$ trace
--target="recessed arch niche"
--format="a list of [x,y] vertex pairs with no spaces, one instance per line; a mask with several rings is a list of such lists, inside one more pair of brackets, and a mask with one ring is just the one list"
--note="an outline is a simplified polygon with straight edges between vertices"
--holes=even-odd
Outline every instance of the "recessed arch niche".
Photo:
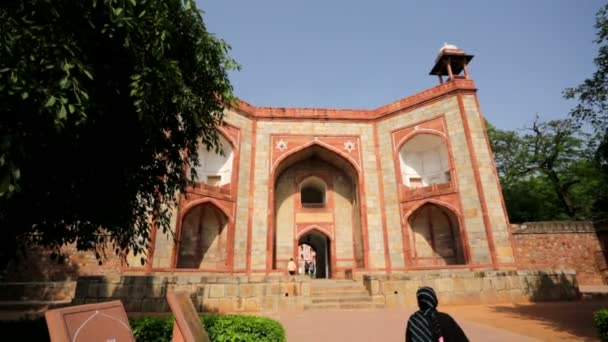
[[176,268],[214,270],[221,270],[227,268],[228,258],[228,219],[222,210],[209,201],[196,205],[188,210],[185,214],[182,219],[178,244],[177,259]]
[[[216,186],[220,187],[225,185],[231,183],[233,169],[234,155],[234,150],[232,145],[228,139],[221,133],[218,134],[220,149],[223,153],[219,153],[214,149],[209,148],[200,142],[197,151],[200,165],[193,167],[197,177],[194,182],[204,183],[212,186]],[[187,177],[191,178],[191,172],[189,172]]]
[[450,166],[447,145],[444,138],[438,135],[426,133],[421,133],[407,140],[401,147],[399,151],[399,156],[401,172],[401,177],[403,184],[411,188],[419,188],[429,186],[435,184],[448,183],[451,181]]
[[459,220],[456,214],[451,210],[444,206],[429,202],[422,205],[412,212],[407,219],[409,232],[409,241],[412,260],[414,266],[460,265],[466,263],[465,258],[463,238],[460,232]]

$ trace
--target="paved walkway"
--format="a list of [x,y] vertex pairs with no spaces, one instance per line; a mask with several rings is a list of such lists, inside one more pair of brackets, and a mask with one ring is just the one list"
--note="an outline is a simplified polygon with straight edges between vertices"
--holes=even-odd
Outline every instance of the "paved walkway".
[[[525,304],[440,306],[440,310],[451,314],[459,323],[471,341],[494,341],[498,342],[515,341],[598,341],[592,321],[592,313],[599,308],[608,307],[608,302],[586,301],[570,302]],[[264,314],[267,316],[280,321],[287,331],[287,342],[335,341],[361,342],[376,341],[404,341],[406,320],[415,308],[407,310],[341,311],[334,312],[330,311],[283,312]]]
[[[378,311],[312,312],[314,311],[286,313],[277,313],[269,316],[281,322],[286,330],[288,342],[335,341],[362,342],[377,341],[387,342],[394,341],[403,341],[405,336],[405,323],[413,310],[384,310]],[[467,321],[458,321],[471,341],[485,341],[508,342],[519,341],[523,342],[542,341],[489,326]]]

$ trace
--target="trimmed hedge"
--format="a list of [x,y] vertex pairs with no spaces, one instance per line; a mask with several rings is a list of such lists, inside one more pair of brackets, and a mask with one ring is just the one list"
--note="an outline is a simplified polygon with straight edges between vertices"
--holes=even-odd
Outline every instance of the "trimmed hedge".
[[[244,315],[202,315],[201,319],[212,342],[247,342],[251,341],[270,342],[286,342],[285,330],[277,321],[263,317]],[[130,317],[129,321],[137,342],[167,342],[171,341],[174,320],[173,316],[157,317],[146,316],[142,317]],[[28,319],[16,321],[0,321],[0,329],[6,336],[10,336],[13,332],[24,341],[49,341],[48,331],[44,317]]]
[[[201,319],[211,340],[215,342],[247,342],[251,341],[270,342],[286,342],[285,332],[282,326],[278,322],[268,318],[262,317],[242,315],[202,315]],[[132,328],[137,341],[148,342],[167,342],[171,341],[174,317],[139,317],[129,319]]]
[[593,318],[594,323],[599,337],[601,341],[608,341],[608,309],[600,309],[594,313]]

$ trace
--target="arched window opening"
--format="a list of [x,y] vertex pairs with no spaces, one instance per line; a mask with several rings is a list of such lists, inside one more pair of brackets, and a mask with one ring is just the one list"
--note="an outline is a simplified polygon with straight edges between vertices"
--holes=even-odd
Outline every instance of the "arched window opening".
[[463,245],[458,222],[456,215],[449,210],[441,206],[429,203],[424,205],[419,208],[409,217],[408,221],[410,229],[410,243],[412,254],[412,260],[415,266],[428,266],[465,264]]
[[322,179],[312,176],[302,181],[300,189],[300,195],[301,203],[303,207],[308,207],[315,208],[324,207],[326,202],[326,186]]
[[198,269],[205,269],[212,270],[225,268],[227,259],[227,219],[223,212],[212,204],[204,203],[193,208],[184,216],[181,227],[181,233],[178,252],[177,268]]
[[450,168],[447,147],[444,140],[440,137],[432,134],[419,134],[414,137],[404,144],[400,151],[400,162],[403,184],[412,188],[417,188],[429,186],[435,184],[448,183],[451,181]]
[[[196,182],[203,183],[213,186],[222,186],[230,183],[231,181],[234,155],[232,146],[229,142],[223,135],[218,133],[220,149],[224,154],[216,153],[215,149],[207,149],[207,145],[199,144],[198,150],[198,154],[200,165],[193,168],[195,170],[197,178],[195,180]],[[191,177],[190,173],[187,177]]]

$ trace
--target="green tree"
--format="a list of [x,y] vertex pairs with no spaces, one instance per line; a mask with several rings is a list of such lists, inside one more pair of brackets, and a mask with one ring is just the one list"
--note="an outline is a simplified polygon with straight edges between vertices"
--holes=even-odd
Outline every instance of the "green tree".
[[164,232],[169,230],[170,207],[175,205],[176,193],[183,190],[188,181],[182,170],[185,164],[198,165],[198,156],[184,151],[195,151],[199,143],[218,149],[217,125],[222,124],[223,110],[234,99],[227,72],[239,66],[228,55],[229,45],[207,31],[200,11],[192,0],[7,0],[0,5],[0,168],[0,224],[3,234],[0,244],[0,266],[4,266],[14,257],[18,247],[34,243],[56,250],[65,243],[76,243],[77,249],[103,252],[102,246],[109,246],[120,255],[145,252],[152,221]]
[[[577,104],[570,114],[579,124],[589,124],[595,131],[595,161],[603,176],[603,184],[608,183],[608,3],[598,10],[595,23],[596,35],[595,41],[599,46],[598,54],[594,60],[597,69],[590,78],[583,81],[579,86],[564,89],[564,98],[577,100]],[[608,186],[604,186],[597,191],[596,201],[594,205],[597,220],[608,221]]]
[[589,219],[593,217],[594,191],[603,185],[597,174],[596,165],[592,162],[587,143],[588,137],[569,120],[556,120],[541,122],[536,118],[532,125],[522,132],[498,130],[488,123],[488,132],[494,154],[506,204],[510,219],[515,222],[546,220]]

